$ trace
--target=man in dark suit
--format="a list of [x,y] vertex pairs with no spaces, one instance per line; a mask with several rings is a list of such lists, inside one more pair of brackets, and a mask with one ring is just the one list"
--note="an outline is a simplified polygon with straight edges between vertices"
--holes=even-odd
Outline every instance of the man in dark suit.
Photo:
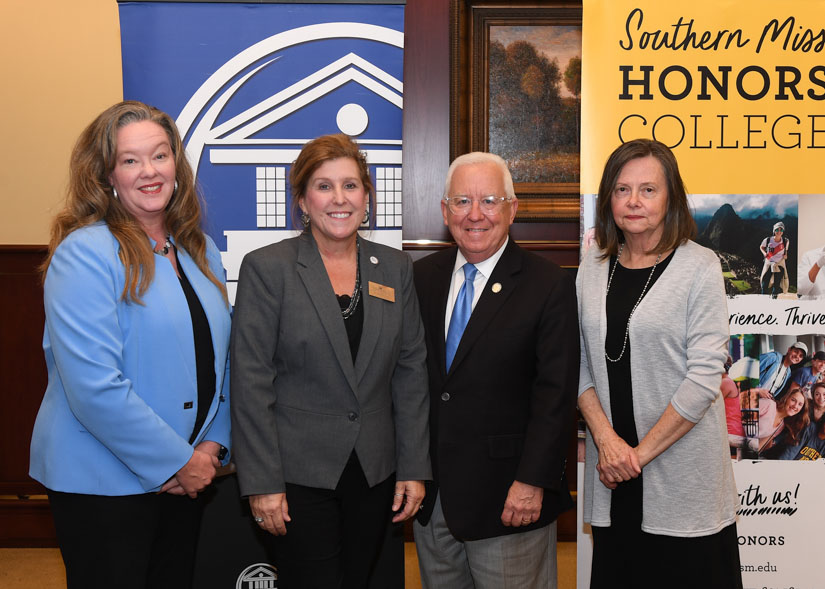
[[577,390],[579,347],[576,297],[573,278],[554,264],[522,249],[508,236],[518,205],[507,163],[491,153],[471,153],[455,159],[448,172],[445,197],[441,204],[444,220],[458,246],[428,256],[415,264],[415,279],[426,335],[430,396],[430,449],[434,476],[414,529],[423,585],[426,589],[503,588],[556,588],[556,517],[572,505],[564,475],[565,459]]

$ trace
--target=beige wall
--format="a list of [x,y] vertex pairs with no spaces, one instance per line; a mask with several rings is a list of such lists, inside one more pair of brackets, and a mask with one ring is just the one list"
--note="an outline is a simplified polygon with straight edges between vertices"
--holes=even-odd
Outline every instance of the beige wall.
[[50,219],[61,205],[68,176],[68,159],[73,143],[83,128],[104,108],[122,98],[122,84],[118,8],[115,0],[73,0],[69,2],[57,0],[12,0],[4,3],[0,40],[0,109],[2,116],[0,150],[0,244],[47,244]]

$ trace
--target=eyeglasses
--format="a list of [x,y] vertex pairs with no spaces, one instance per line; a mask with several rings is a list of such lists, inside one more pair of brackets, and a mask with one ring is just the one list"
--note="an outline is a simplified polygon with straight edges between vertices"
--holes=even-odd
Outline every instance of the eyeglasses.
[[501,209],[504,203],[513,200],[509,196],[502,196],[488,195],[476,200],[464,195],[458,195],[454,196],[443,198],[452,214],[461,215],[467,214],[471,211],[474,202],[478,202],[481,212],[488,216],[497,214]]

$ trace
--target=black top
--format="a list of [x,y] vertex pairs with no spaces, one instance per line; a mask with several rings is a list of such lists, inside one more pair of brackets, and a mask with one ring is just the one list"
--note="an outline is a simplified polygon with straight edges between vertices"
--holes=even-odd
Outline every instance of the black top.
[[185,274],[178,258],[177,249],[175,249],[175,254],[180,282],[188,304],[192,323],[195,353],[198,397],[196,421],[189,440],[190,444],[194,442],[204,422],[215,393],[216,387],[215,360],[213,342],[208,319],[196,293]]
[[[350,316],[344,319],[344,322],[347,333],[353,364],[355,363],[362,333],[364,312],[363,314],[363,292],[355,308]],[[337,299],[342,312],[347,309],[351,301],[351,295],[336,295]]]
[[[616,267],[606,301],[607,331],[605,348],[610,358],[616,358],[621,351],[630,315],[651,273],[651,267],[636,269],[627,269],[620,264]],[[614,430],[628,445],[635,447],[639,443],[633,411],[633,397],[630,362],[631,346],[628,338],[626,349],[619,362],[607,362],[611,417]],[[611,508],[611,525],[623,524],[641,525],[642,476],[620,484],[612,493]],[[673,252],[657,265],[645,294],[650,291],[673,257]],[[617,261],[614,255],[610,260],[610,272]],[[650,376],[655,379],[655,366]]]

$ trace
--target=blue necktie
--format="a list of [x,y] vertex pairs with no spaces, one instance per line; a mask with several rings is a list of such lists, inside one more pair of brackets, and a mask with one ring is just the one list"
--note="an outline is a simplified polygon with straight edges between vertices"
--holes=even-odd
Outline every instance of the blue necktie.
[[460,341],[472,311],[472,303],[474,296],[474,289],[473,282],[478,269],[475,266],[467,262],[463,267],[465,276],[465,280],[460,289],[454,306],[448,329],[446,341],[446,363],[447,370],[448,372],[453,360]]

